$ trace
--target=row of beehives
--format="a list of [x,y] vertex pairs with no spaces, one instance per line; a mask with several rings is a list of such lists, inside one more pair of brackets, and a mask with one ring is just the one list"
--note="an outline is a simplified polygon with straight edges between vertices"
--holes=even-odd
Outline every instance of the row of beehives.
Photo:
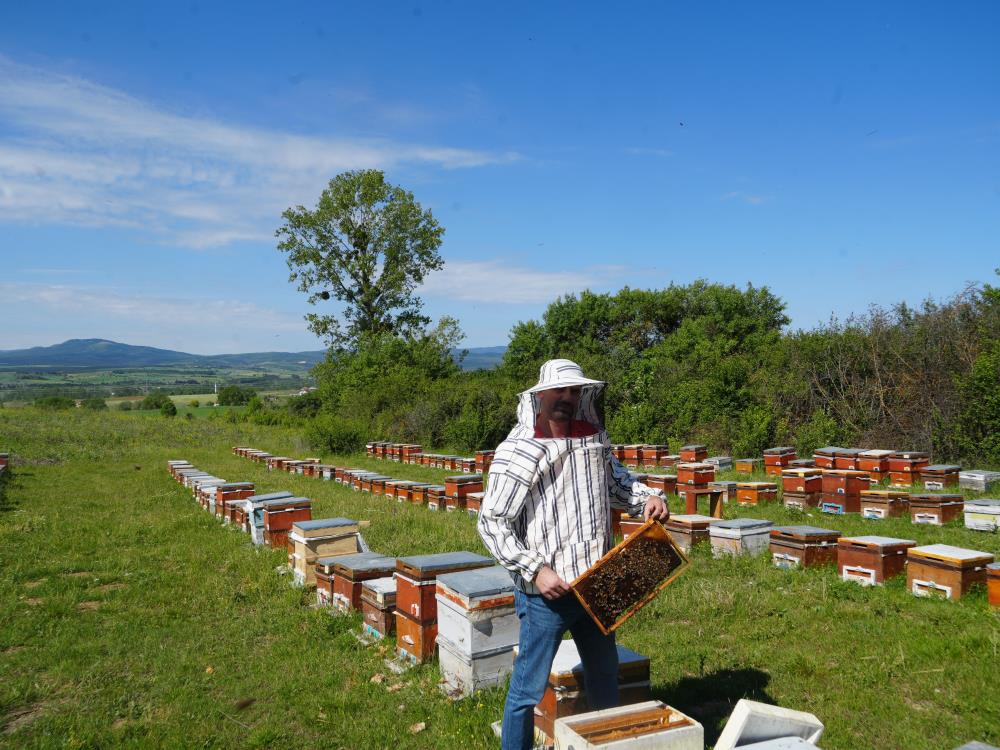
[[[323,545],[312,547],[314,576],[297,575],[298,583],[316,586],[317,603],[338,612],[362,611],[364,634],[374,640],[395,636],[398,656],[410,663],[421,663],[437,654],[446,692],[458,696],[501,684],[513,668],[519,629],[513,601],[513,582],[508,572],[485,557],[466,551],[396,558],[370,551],[358,552],[361,541],[358,523],[348,519],[292,520],[310,515],[311,501],[283,492],[255,495],[252,482],[227,482],[180,460],[167,462],[172,476],[189,488],[202,507],[249,532],[254,542],[283,547],[283,541],[297,541],[289,555],[307,561],[302,543],[329,542],[331,535],[319,531],[335,532],[336,542],[350,542],[335,548]],[[610,711],[588,713],[580,659],[573,641],[563,642],[551,669],[545,695],[535,710],[535,722],[541,741],[565,748],[582,738],[605,747],[608,737],[652,742],[655,747],[703,748],[703,730],[696,721],[659,702],[650,702],[650,659],[619,646],[619,685],[623,707]],[[798,713],[767,707],[761,710],[792,717]],[[303,572],[290,557],[294,571]]]
[[395,478],[369,470],[323,464],[317,459],[296,459],[274,455],[256,449],[244,447],[233,447],[233,453],[266,464],[270,470],[279,470],[333,481],[350,486],[356,490],[397,500],[426,506],[432,510],[467,510],[473,514],[478,513],[483,494],[483,478],[481,474],[465,474],[446,477],[442,485]]
[[488,470],[494,456],[494,450],[478,450],[473,457],[465,457],[446,454],[425,453],[421,445],[416,444],[375,441],[366,443],[366,455],[372,458],[383,459],[405,464],[420,465],[467,473],[484,473]]
[[[916,596],[937,596],[957,600],[978,583],[988,587],[988,600],[993,607],[1000,607],[1000,563],[995,563],[993,554],[941,544],[918,546],[917,541],[879,536],[844,537],[838,531],[805,525],[775,527],[771,521],[747,518],[724,520],[698,515],[674,515],[664,525],[678,546],[688,552],[697,543],[710,543],[715,556],[727,554],[770,554],[774,565],[781,568],[802,568],[836,564],[841,579],[868,585],[880,585],[890,578],[906,573],[908,589]],[[640,521],[622,520],[622,533],[626,538],[642,525]]]
[[[286,551],[296,584],[317,589],[317,602],[340,611],[362,610],[365,634],[376,639],[395,637],[399,658],[418,664],[432,658],[438,649],[443,673],[453,692],[464,693],[501,682],[511,669],[517,637],[517,622],[513,610],[513,586],[510,574],[487,557],[464,551],[396,558],[368,550],[360,531],[363,524],[346,518],[312,519],[312,501],[286,491],[255,495],[253,482],[226,482],[180,460],[167,462],[172,476],[187,487],[205,510],[249,533],[253,542]],[[358,477],[352,476],[342,482],[351,483]]]
[[[512,602],[513,591],[509,575],[486,558],[466,552],[393,559],[374,552],[350,553],[317,557],[315,575],[318,601],[339,610],[362,609],[365,633],[376,638],[392,637],[394,627],[398,653],[409,661],[425,661],[437,652],[448,691],[458,695],[501,683],[511,669],[517,637],[517,624]],[[535,712],[536,725],[545,740],[558,739],[557,747],[613,746],[604,741],[613,734],[632,748],[637,737],[645,737],[656,747],[703,747],[700,726],[675,710],[657,703],[632,705],[610,711],[587,714],[578,655],[572,641],[564,642],[551,672],[546,692]],[[223,514],[228,521],[245,524],[255,517],[256,540],[274,543],[281,537],[275,533],[284,508],[304,501],[286,492],[237,499],[238,492],[253,492],[251,483],[228,483],[175,461],[170,471],[190,488],[206,508]],[[796,713],[761,705],[744,716],[737,708],[716,748],[731,734],[736,745],[767,740],[760,748],[792,747],[789,734],[773,729],[774,713],[787,717]],[[623,701],[632,703],[649,699],[649,659],[620,646],[620,686]],[[715,519],[674,517],[668,525],[674,540],[688,548]],[[335,519],[341,531],[358,525],[345,519]],[[762,733],[759,722],[762,717],[770,728]],[[819,733],[798,743],[805,748]],[[344,478],[357,488],[356,477]],[[591,745],[578,743],[590,737]],[[737,724],[740,731],[729,732]]]

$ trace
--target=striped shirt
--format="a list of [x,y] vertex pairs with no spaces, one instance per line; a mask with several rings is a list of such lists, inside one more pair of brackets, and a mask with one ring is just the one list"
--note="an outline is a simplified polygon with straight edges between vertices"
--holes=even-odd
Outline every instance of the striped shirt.
[[514,575],[516,585],[525,592],[537,594],[538,590],[532,582],[542,565],[548,565],[565,581],[572,582],[610,549],[612,538],[610,507],[638,514],[650,496],[664,497],[661,491],[647,487],[634,478],[612,454],[606,433],[602,431],[590,436],[577,438],[544,438],[511,436],[498,447],[489,472],[489,484],[479,512],[478,530],[491,554]]

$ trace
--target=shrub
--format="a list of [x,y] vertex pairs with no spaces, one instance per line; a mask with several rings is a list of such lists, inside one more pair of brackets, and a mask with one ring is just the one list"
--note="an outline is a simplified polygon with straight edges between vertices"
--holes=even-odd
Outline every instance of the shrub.
[[38,399],[33,403],[37,407],[52,410],[65,410],[75,408],[76,404],[74,399],[63,396],[50,396]]
[[82,403],[83,408],[94,410],[107,410],[107,404],[104,398],[86,398]]
[[229,385],[219,389],[216,400],[219,405],[234,405],[238,406],[247,404],[250,399],[257,396],[256,390],[249,388],[243,388],[233,385]]
[[167,417],[174,417],[177,413],[177,409],[173,402],[168,399],[160,408],[160,415]]
[[159,391],[148,394],[144,399],[139,407],[140,409],[147,410],[161,409],[168,403],[172,403],[168,395],[168,394]]
[[117,409],[121,411],[130,411],[134,408],[132,402],[128,401],[123,401],[118,403]]
[[200,405],[200,401],[197,399],[192,399],[189,404],[191,408],[198,408]]
[[362,449],[367,438],[364,427],[360,424],[336,418],[330,415],[325,414],[318,416],[311,421],[306,431],[306,439],[311,447],[328,453],[343,454],[356,452]]

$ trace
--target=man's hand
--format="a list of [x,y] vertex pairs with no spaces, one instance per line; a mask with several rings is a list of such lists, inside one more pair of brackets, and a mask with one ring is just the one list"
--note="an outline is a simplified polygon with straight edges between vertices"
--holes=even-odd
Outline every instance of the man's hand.
[[649,496],[644,507],[643,519],[647,520],[653,518],[662,522],[668,520],[670,514],[667,506],[663,498],[656,496]]
[[570,591],[570,587],[553,569],[546,565],[541,567],[534,580],[534,584],[539,590],[542,596],[548,600],[552,600],[560,598]]

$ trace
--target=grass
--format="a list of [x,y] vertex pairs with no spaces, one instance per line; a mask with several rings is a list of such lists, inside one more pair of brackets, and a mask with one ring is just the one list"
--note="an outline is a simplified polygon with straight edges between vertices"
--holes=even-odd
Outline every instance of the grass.
[[[276,572],[283,553],[251,547],[245,536],[211,519],[166,472],[165,460],[180,457],[229,480],[254,480],[262,491],[287,489],[316,499],[315,516],[343,515],[372,521],[365,536],[373,549],[395,555],[462,549],[484,552],[471,519],[356,493],[334,483],[274,472],[231,454],[231,445],[243,444],[293,456],[314,456],[293,430],[203,420],[135,419],[124,413],[45,413],[28,408],[0,413],[0,448],[16,454],[0,516],[0,747],[204,746],[208,747],[495,748],[489,726],[502,712],[503,690],[492,690],[453,704],[439,694],[437,666],[428,664],[399,677],[386,673],[380,649],[361,646],[352,635],[360,620],[311,609],[311,599]],[[765,558],[715,559],[696,548],[693,568],[621,629],[620,642],[651,657],[654,696],[698,717],[712,741],[738,697],[750,697],[816,713],[828,726],[822,744],[826,749],[893,748],[940,750],[974,739],[1000,743],[1000,718],[995,689],[1000,682],[1000,620],[979,590],[957,603],[914,599],[899,579],[877,590],[839,582],[831,570],[775,570]],[[903,520],[866,522],[859,518],[800,514],[772,505],[726,512],[787,523],[806,522],[851,534],[877,533],[981,549],[1000,555],[1000,538],[959,527],[920,527]],[[367,459],[322,457],[400,477],[439,481],[450,472]],[[420,721],[427,729],[412,735],[407,728]]]

